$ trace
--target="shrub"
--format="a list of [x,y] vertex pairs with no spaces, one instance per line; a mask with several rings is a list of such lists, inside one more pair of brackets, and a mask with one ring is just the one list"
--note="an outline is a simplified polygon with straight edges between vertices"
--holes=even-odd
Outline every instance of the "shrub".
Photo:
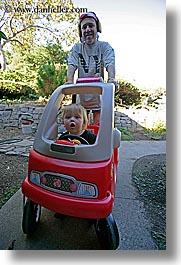
[[20,65],[22,66],[16,67],[15,65],[14,69],[7,67],[6,71],[1,71],[0,74],[0,91],[1,97],[6,97],[10,99],[18,98],[23,97],[27,98],[26,97],[30,98],[35,96],[36,94],[36,72],[32,71],[27,67]]
[[158,140],[162,139],[165,135],[166,137],[166,126],[165,122],[160,120],[161,121],[158,121],[154,123],[152,128],[150,129],[146,129],[148,135],[151,139]]
[[[50,44],[46,46],[33,46],[30,50],[23,47],[17,47],[14,49],[6,51],[7,62],[7,66],[5,71],[0,71],[0,98],[5,97],[12,100],[12,99],[23,98],[27,99],[32,98],[39,97],[39,91],[44,89],[46,95],[51,94],[54,89],[59,85],[65,82],[66,70],[66,66],[63,64],[66,62],[67,52],[65,52],[60,44]],[[57,64],[62,64],[58,70],[53,66]],[[38,72],[42,66],[42,79]],[[50,64],[47,64],[48,60],[50,60],[54,63]],[[39,87],[37,79],[39,75]]]
[[120,127],[118,129],[121,133],[121,140],[129,141],[134,140],[134,138],[130,131],[126,128]]
[[134,86],[134,85],[127,81],[122,80],[118,80],[119,86],[120,84],[119,92],[116,94],[115,99],[115,104],[118,105],[122,105],[120,104],[127,105],[136,105],[140,104],[141,100],[141,94],[137,87]]
[[45,64],[41,66],[40,67],[38,71],[38,83],[39,91],[41,96],[49,96],[57,87],[65,82],[66,78],[66,67],[67,66],[63,65],[60,67],[55,67],[53,63],[51,62],[48,63],[50,64]]

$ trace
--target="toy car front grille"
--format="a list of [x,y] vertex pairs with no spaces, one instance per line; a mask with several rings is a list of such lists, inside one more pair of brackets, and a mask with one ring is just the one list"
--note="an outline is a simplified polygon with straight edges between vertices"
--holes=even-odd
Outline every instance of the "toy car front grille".
[[45,174],[46,175],[42,176],[40,181],[41,183],[41,185],[51,188],[55,190],[69,192],[73,192],[70,189],[71,184],[75,184],[74,183],[71,179],[69,179],[59,176],[55,175]]
[[30,181],[36,185],[37,185],[45,189],[62,194],[72,196],[87,198],[97,198],[98,196],[98,189],[96,185],[97,184],[87,182],[85,181],[77,180],[72,176],[66,175],[59,173],[52,172],[46,171],[43,172],[32,170],[30,174]]

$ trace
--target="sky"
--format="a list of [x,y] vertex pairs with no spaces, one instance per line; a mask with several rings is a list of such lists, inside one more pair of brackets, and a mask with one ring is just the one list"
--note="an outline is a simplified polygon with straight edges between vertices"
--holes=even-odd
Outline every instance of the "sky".
[[166,5],[165,0],[114,0],[110,1],[106,0],[73,0],[75,7],[86,8],[90,11],[94,11],[97,15],[102,25],[102,32],[99,36],[99,40],[108,42],[115,49],[116,63],[116,78],[127,80],[138,86],[153,89],[161,87],[166,89]]

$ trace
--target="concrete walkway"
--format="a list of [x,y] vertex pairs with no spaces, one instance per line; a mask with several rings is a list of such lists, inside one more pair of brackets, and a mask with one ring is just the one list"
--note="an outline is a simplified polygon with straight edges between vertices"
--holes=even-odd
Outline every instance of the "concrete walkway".
[[[46,209],[43,209],[39,227],[35,233],[31,236],[24,235],[21,228],[22,214],[23,210],[21,189],[0,209],[0,249],[6,249],[9,244],[16,239],[14,249],[29,250],[84,250],[88,249],[92,250],[101,249],[93,227],[84,220],[78,218],[66,217],[62,219],[58,219],[54,218],[54,213]],[[145,214],[143,203],[137,200],[137,191],[132,182],[132,166],[137,159],[145,155],[166,153],[166,141],[122,141],[119,153],[119,162],[117,186],[115,201],[113,212],[120,234],[120,243],[119,250],[155,250],[156,246],[151,237],[150,232],[151,225]]]

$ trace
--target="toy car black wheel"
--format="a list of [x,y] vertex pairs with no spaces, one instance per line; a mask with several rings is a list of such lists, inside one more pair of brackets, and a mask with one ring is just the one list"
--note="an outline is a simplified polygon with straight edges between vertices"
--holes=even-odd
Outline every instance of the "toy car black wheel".
[[119,244],[119,234],[115,220],[112,214],[111,214],[105,218],[101,219],[98,219],[95,225],[95,229],[102,248],[106,250],[115,250],[118,248]]
[[35,203],[28,199],[27,199],[25,203],[24,204],[23,212],[22,227],[24,233],[27,234],[32,234],[34,232],[38,225],[40,220],[41,212],[41,206]]

